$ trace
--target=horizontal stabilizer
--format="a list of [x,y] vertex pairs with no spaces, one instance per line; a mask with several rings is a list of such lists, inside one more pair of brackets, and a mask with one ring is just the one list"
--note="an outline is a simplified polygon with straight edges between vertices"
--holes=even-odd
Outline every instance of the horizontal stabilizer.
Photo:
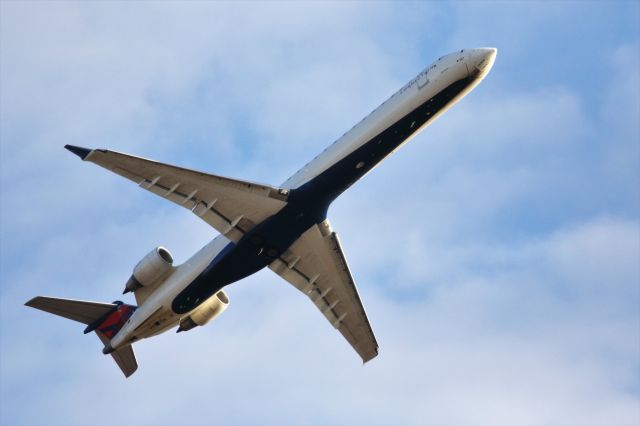
[[[117,350],[111,353],[111,355],[118,366],[122,371],[126,378],[130,377],[137,369],[138,365],[131,344]],[[105,346],[109,345],[110,339],[100,332],[96,330],[96,333]]]
[[34,308],[60,316],[89,325],[98,319],[102,317],[114,309],[117,305],[113,304],[84,301],[38,296],[25,303],[25,305]]

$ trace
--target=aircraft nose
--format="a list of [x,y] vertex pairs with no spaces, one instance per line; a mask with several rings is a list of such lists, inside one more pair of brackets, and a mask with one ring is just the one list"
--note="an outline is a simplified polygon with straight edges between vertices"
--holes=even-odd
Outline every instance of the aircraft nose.
[[481,48],[473,49],[470,55],[469,71],[472,72],[472,69],[483,74],[485,74],[490,70],[493,65],[497,52],[497,48]]

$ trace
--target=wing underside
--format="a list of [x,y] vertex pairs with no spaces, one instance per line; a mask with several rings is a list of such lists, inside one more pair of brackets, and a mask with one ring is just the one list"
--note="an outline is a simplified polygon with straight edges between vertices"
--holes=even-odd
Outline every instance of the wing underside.
[[345,338],[365,363],[378,355],[378,345],[358,293],[340,244],[337,234],[331,230],[330,223],[326,220],[320,224],[314,226],[307,231],[278,259],[268,266],[275,272],[307,296],[322,313],[325,317]]
[[65,147],[85,160],[92,162],[134,182],[142,188],[192,211],[196,215],[232,241],[237,242],[254,226],[278,211],[286,204],[288,191],[265,185],[200,172],[108,150],[98,149],[91,150],[68,145]]

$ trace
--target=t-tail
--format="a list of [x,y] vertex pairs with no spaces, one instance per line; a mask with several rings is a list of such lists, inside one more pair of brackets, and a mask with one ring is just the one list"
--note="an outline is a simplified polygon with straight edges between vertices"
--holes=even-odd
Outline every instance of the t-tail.
[[103,350],[104,354],[111,354],[113,358],[126,377],[132,375],[138,367],[133,350],[130,345],[114,350],[111,346],[110,341],[117,333],[131,316],[137,307],[117,301],[112,304],[38,296],[28,301],[25,305],[31,307],[76,321],[86,324],[85,333],[95,332],[105,346]]

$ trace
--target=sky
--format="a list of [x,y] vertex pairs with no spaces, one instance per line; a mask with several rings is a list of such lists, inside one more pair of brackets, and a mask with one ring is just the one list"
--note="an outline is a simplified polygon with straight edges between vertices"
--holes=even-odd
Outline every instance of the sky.
[[[640,2],[113,2],[1,1],[0,6],[0,419],[1,425],[205,425],[640,425]],[[62,149],[65,144],[112,149],[212,173],[278,185],[438,57],[461,48],[498,47],[493,71],[474,91],[337,200],[328,212],[333,227],[338,233],[380,346],[380,355],[366,365],[303,295],[267,269],[229,287],[230,307],[210,324],[179,335],[170,332],[134,345],[140,369],[126,381],[95,336],[81,334],[84,326],[22,306],[31,297],[42,295],[101,301],[134,300],[120,293],[135,264],[153,247],[165,245],[180,264],[217,234],[197,217]]]

